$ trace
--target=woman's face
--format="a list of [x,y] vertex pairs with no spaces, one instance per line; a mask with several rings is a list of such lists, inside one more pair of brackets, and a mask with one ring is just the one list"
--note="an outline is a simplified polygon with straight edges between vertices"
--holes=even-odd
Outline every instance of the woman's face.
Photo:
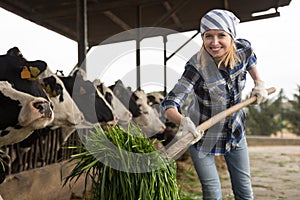
[[231,45],[231,42],[232,38],[227,32],[219,30],[208,30],[210,31],[206,31],[203,36],[203,43],[204,47],[208,53],[212,56],[214,60],[218,61],[229,49]]

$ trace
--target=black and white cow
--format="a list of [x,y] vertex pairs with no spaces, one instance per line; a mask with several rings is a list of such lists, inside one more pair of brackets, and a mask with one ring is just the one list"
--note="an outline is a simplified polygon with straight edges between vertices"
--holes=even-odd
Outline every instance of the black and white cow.
[[54,106],[53,111],[54,109],[55,117],[53,123],[53,125],[58,126],[75,126],[80,124],[84,122],[85,118],[83,113],[77,105],[76,103],[67,90],[62,80],[55,74],[51,74],[49,77],[43,78],[40,79],[41,84],[49,96]]
[[[22,77],[29,80],[33,80],[31,84],[35,84],[38,90],[36,91],[42,91],[42,93],[46,95],[51,101],[53,106],[53,110],[55,117],[51,125],[56,126],[71,126],[79,124],[83,122],[84,118],[83,114],[78,108],[73,100],[66,90],[65,91],[64,85],[57,76],[53,73],[51,71],[47,65],[45,61],[34,61],[36,62],[40,62],[39,68],[37,69],[29,65],[28,68],[30,70],[30,74],[27,73],[27,77],[25,69],[22,72]],[[28,62],[23,56],[19,49],[15,47],[11,49],[6,53],[12,56],[16,59],[21,60],[25,62]],[[51,87],[55,89],[50,93],[49,88],[45,88],[45,85],[41,84],[41,79],[52,76],[50,77],[57,80]]]
[[0,130],[4,130],[9,127],[14,127],[18,128],[23,127],[30,127],[33,129],[39,129],[44,127],[48,125],[53,120],[54,116],[51,104],[48,100],[42,97],[36,97],[26,93],[14,89],[10,83],[6,81],[0,81],[0,106],[1,104],[0,115],[1,119],[0,124]]
[[[37,80],[37,77],[47,68],[47,64],[43,61],[38,60],[36,61],[28,61],[24,59],[21,53],[17,53],[19,48],[12,48],[4,55],[0,55],[0,79],[1,83],[0,102],[0,128],[2,136],[1,139],[0,146],[20,141],[29,135],[36,129],[42,128],[50,124],[53,120],[54,115],[53,113],[52,106],[46,93]],[[19,137],[16,139],[11,139],[15,137]]]
[[106,100],[112,107],[116,113],[118,117],[118,124],[124,127],[127,127],[129,122],[132,120],[132,115],[131,113],[124,105],[114,94],[111,89],[98,79],[97,79],[93,81],[93,83],[95,86],[100,92],[104,97]]
[[[178,132],[179,126],[176,124],[166,119],[164,119],[166,128],[164,131],[164,132],[154,135],[153,138],[157,138],[160,141],[162,141],[162,143],[165,147],[166,146],[174,139],[177,132]],[[162,94],[162,92],[149,92],[151,93],[147,93],[147,97],[148,103],[151,107],[155,109],[159,112],[159,107],[164,98],[164,97]]]
[[149,92],[151,93],[147,93],[147,101],[148,105],[152,106],[157,105],[154,107],[156,107],[163,101],[164,97],[160,92]]
[[164,123],[160,120],[157,112],[152,107],[147,104],[147,97],[146,93],[142,90],[137,90],[133,92],[132,92],[130,88],[125,87],[122,81],[118,80],[115,84],[115,85],[110,86],[110,88],[113,92],[120,100],[129,110],[131,112],[133,117],[133,121],[150,137],[155,134],[164,131],[165,127]]
[[[92,82],[88,80],[85,80],[80,71],[75,71],[72,75],[64,77],[65,76],[58,76],[63,83],[65,87],[69,94],[76,103],[77,107],[82,111],[86,120],[91,123],[99,123],[112,125],[116,125],[118,121],[118,118],[115,112],[103,96],[96,88]],[[45,86],[51,88],[56,85],[58,80],[50,77],[43,79]],[[54,91],[53,89],[50,91]]]

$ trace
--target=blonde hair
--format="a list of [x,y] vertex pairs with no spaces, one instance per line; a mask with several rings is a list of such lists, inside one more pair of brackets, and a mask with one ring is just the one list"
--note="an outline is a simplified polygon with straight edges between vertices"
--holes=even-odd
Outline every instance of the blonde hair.
[[226,53],[222,56],[220,60],[217,64],[218,68],[220,67],[222,63],[223,63],[225,67],[230,67],[230,69],[233,69],[238,62],[240,62],[240,58],[237,56],[236,52],[236,48],[233,38],[231,41],[230,47]]

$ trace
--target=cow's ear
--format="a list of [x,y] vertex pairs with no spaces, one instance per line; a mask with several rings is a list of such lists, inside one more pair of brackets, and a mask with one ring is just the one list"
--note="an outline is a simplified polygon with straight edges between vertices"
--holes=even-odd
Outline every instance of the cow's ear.
[[104,93],[103,83],[99,83],[101,84],[97,85],[97,87],[99,90],[101,94],[105,94]]
[[150,106],[155,103],[152,102],[155,102],[155,97],[152,95],[147,95],[147,102]]
[[33,61],[27,62],[28,66],[30,66],[29,68],[31,76],[31,77],[36,78],[43,72],[45,71],[47,67],[47,63],[43,61],[37,60],[38,61]]
[[19,47],[14,47],[12,48],[7,51],[7,55],[16,56],[14,57],[19,57],[23,58],[23,56],[21,52],[18,48]]
[[113,98],[112,94],[108,92],[108,93],[105,94],[105,98],[108,103],[111,104],[112,102],[112,98]]
[[64,101],[63,92],[63,86],[62,88],[61,84],[57,84],[55,88],[55,92],[57,96],[58,94],[60,97],[59,96],[59,101],[62,102]]
[[50,84],[43,84],[42,86],[46,92],[50,97],[53,97],[53,92],[51,88]]
[[39,68],[34,66],[29,66],[30,73],[32,78],[37,78],[37,77],[41,72]]

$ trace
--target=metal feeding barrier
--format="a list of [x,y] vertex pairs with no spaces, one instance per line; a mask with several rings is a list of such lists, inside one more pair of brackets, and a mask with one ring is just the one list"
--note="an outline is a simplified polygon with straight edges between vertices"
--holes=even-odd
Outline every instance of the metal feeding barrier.
[[[35,130],[29,137],[22,141],[18,143],[1,147],[4,154],[2,159],[5,167],[5,174],[13,174],[32,169],[37,168],[56,163],[69,159],[72,155],[78,153],[79,149],[77,148],[66,148],[69,146],[78,146],[82,145],[79,137],[77,133],[76,129],[70,134],[68,134],[67,138],[64,138],[63,129],[61,128],[51,129],[49,126],[43,129]],[[88,129],[84,129],[83,132],[88,131]]]

